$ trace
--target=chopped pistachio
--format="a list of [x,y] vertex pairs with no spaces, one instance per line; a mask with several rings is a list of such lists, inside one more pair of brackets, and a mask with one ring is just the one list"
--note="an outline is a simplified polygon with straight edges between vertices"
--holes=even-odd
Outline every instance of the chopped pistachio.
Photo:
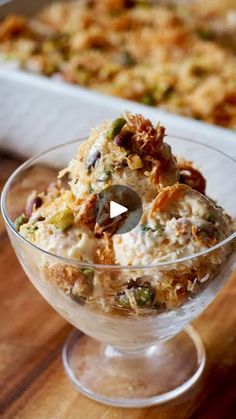
[[174,88],[172,86],[168,86],[168,88],[166,85],[166,88],[162,90],[162,95],[163,99],[166,99],[170,97],[174,92]]
[[211,222],[215,222],[216,221],[216,217],[214,213],[210,213],[207,218],[207,221]]
[[[148,286],[143,285],[145,286],[132,287],[131,289],[133,292],[134,297],[139,308],[140,307],[149,307],[153,305],[154,303],[154,293],[152,289]],[[129,299],[125,292],[123,291],[122,291],[117,294],[115,302],[118,307],[129,309],[131,308]]]
[[210,29],[205,27],[206,28],[199,28],[197,31],[198,36],[202,39],[205,40],[212,40],[214,38],[214,34]]
[[214,233],[214,235],[217,241],[220,241],[221,239],[221,235],[220,231],[216,230]]
[[94,275],[94,270],[91,268],[81,268],[80,271],[84,275],[88,277],[90,277]]
[[70,290],[70,294],[71,298],[80,303],[84,303],[86,299],[86,298],[90,296],[93,290],[93,286],[92,277],[80,276],[76,281],[73,286]]
[[26,217],[26,215],[22,213],[21,215],[16,218],[15,223],[15,228],[18,232],[19,231],[21,226],[26,223],[28,222],[28,217]]
[[160,235],[162,234],[163,230],[161,226],[157,225],[152,225],[152,226],[148,224],[144,224],[146,225],[141,226],[142,230],[145,231],[151,231],[156,232]]
[[65,209],[57,212],[51,217],[50,222],[52,224],[58,229],[62,231],[64,231],[66,230],[73,224],[74,220],[74,216],[72,211],[68,208]]
[[154,106],[156,102],[153,92],[147,92],[141,97],[140,101],[141,103],[146,105],[153,106]]
[[30,224],[32,225],[29,225],[26,227],[27,233],[31,234],[35,232],[38,228],[35,224]]
[[147,224],[146,224],[142,226],[141,227],[143,231],[147,231],[151,230],[151,227]]
[[112,171],[108,169],[104,169],[104,171],[99,175],[98,180],[98,181],[102,181],[102,182],[107,180],[111,178]]
[[92,188],[91,182],[89,182],[88,187],[88,189],[89,193],[93,193],[94,191],[93,186]]
[[133,170],[135,170],[139,169],[143,167],[143,164],[141,158],[136,154],[130,154],[127,159],[128,166]]
[[153,290],[146,286],[142,286],[135,289],[134,290],[134,295],[138,306],[141,307],[147,307],[152,305],[154,300],[154,295]]
[[135,60],[131,53],[129,51],[125,50],[125,52],[124,50],[121,56],[121,64],[125,65],[126,66],[133,66],[135,64]]
[[109,140],[113,140],[120,132],[124,125],[125,125],[127,121],[122,117],[120,117],[113,121],[111,127],[108,132],[107,135],[107,136]]
[[128,297],[124,291],[120,292],[119,292],[116,297],[115,304],[119,307],[129,309],[127,308],[131,308],[130,303]]
[[201,230],[197,233],[200,238],[203,239],[207,238],[208,236],[207,232],[203,230]]

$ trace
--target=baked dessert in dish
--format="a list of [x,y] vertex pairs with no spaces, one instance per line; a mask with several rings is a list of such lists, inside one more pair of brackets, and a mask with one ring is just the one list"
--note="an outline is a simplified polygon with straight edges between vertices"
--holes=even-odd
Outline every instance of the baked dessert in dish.
[[[190,298],[194,297],[208,281],[213,280],[214,275],[230,253],[230,246],[217,248],[209,254],[200,254],[221,242],[233,232],[233,224],[231,219],[222,208],[205,195],[205,178],[190,162],[178,161],[165,141],[165,128],[160,125],[155,126],[141,115],[133,115],[127,112],[114,121],[106,122],[92,132],[90,137],[80,146],[77,154],[65,169],[59,172],[58,181],[54,184],[49,185],[47,191],[33,191],[27,200],[25,213],[17,218],[15,226],[21,235],[36,246],[51,253],[67,258],[67,263],[48,261],[46,256],[36,261],[42,277],[79,304],[83,304],[94,309],[126,315],[148,315],[178,307]],[[101,228],[96,219],[96,207],[100,191],[108,186],[118,184],[133,187],[142,199],[143,213],[139,223],[134,229],[123,234],[117,233],[116,226],[109,230]],[[167,264],[183,258],[182,267]],[[85,263],[80,268],[73,264],[73,260]],[[69,179],[67,186],[63,186],[63,179],[67,175]],[[109,177],[100,178],[109,169]],[[196,254],[196,258],[187,258]],[[125,266],[133,269],[125,270]]]
[[[151,1],[103,0],[70,1],[51,4],[34,17],[28,19],[18,15],[7,16],[0,24],[0,52],[4,60],[15,60],[20,67],[28,71],[41,74],[71,83],[91,88],[101,92],[137,101],[146,105],[157,106],[172,112],[231,128],[236,129],[236,59],[233,44],[229,47],[226,41],[220,42],[221,20],[229,22],[226,27],[235,27],[232,11],[227,16],[205,11],[197,6],[184,4],[176,6]],[[228,28],[228,39],[234,39]]]

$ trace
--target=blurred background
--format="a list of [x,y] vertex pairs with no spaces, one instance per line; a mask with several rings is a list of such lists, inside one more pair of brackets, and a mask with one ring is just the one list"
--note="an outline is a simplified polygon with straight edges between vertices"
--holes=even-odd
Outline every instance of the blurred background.
[[[114,0],[61,1],[35,0],[0,1],[0,193],[7,178],[25,159],[50,147],[88,135],[91,127],[126,110],[143,113],[155,122],[161,121],[167,128],[167,133],[191,138],[219,149],[236,160],[236,0],[180,0],[176,1]],[[18,264],[10,244],[0,215],[0,257],[1,269],[0,294],[1,298],[0,313],[1,322],[0,337],[0,416],[5,418],[40,419],[124,418],[124,411],[98,405],[80,395],[71,386],[63,374],[60,357],[61,347],[71,327],[58,316],[33,288]],[[208,360],[203,381],[173,405],[126,413],[127,419],[156,418],[235,418],[235,403],[236,343],[235,278],[232,278],[217,299],[195,323],[206,345]]]
[[168,132],[209,142],[233,153],[236,124],[236,74],[235,70],[236,20],[236,5],[234,0],[155,1],[141,0],[126,0],[62,1],[36,0],[32,2],[24,0],[1,1],[0,17],[0,150],[25,158],[54,145],[87,135],[91,127],[128,109],[135,112],[141,112],[156,121],[160,120],[167,126]]

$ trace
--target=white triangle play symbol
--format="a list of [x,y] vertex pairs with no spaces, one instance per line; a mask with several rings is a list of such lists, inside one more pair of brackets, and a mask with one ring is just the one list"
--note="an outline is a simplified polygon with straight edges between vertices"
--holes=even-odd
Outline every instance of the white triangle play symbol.
[[119,204],[114,201],[110,201],[110,218],[114,218],[119,215],[128,211],[128,209],[122,205]]

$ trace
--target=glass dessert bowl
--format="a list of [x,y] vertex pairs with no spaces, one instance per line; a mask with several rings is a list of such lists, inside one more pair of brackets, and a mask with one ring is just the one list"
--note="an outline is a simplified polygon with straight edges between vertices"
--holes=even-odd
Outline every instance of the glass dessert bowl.
[[[75,258],[73,252],[69,258],[64,252],[63,247],[69,243],[70,235],[63,232],[65,240],[61,245],[60,254],[56,254],[54,241],[47,237],[47,248],[41,248],[17,231],[15,220],[24,210],[27,199],[32,190],[40,191],[48,189],[48,184],[56,180],[58,171],[64,168],[70,159],[75,156],[78,145],[84,141],[80,140],[51,149],[27,161],[10,177],[4,188],[1,200],[2,212],[10,239],[19,260],[30,280],[51,306],[77,329],[68,337],[63,350],[63,361],[66,372],[76,387],[84,394],[98,401],[112,405],[128,407],[141,407],[162,403],[177,397],[192,386],[200,376],[205,364],[205,351],[200,337],[189,323],[203,311],[226,282],[233,270],[236,258],[233,244],[236,237],[236,233],[232,231],[216,243],[197,253],[185,255],[170,259],[164,259],[158,263],[119,264],[86,262]],[[194,162],[208,180],[206,194],[234,218],[236,205],[233,181],[236,168],[236,162],[225,154],[211,147],[183,138],[167,136],[167,140],[175,155],[191,159],[194,155]],[[134,254],[142,254],[140,243],[135,235],[134,240],[126,242],[125,257],[127,246],[133,246]],[[27,232],[31,234],[35,227],[26,224]],[[92,244],[89,240],[84,248],[89,251]],[[34,210],[40,204],[34,196]],[[120,284],[128,284],[124,292]],[[83,239],[79,234],[78,239],[79,246]],[[155,282],[157,293],[152,291]],[[207,214],[210,222],[213,214]],[[42,222],[42,215],[36,222]],[[145,225],[145,231],[152,230]],[[120,240],[114,244],[119,247]],[[218,224],[219,232],[222,224]]]

